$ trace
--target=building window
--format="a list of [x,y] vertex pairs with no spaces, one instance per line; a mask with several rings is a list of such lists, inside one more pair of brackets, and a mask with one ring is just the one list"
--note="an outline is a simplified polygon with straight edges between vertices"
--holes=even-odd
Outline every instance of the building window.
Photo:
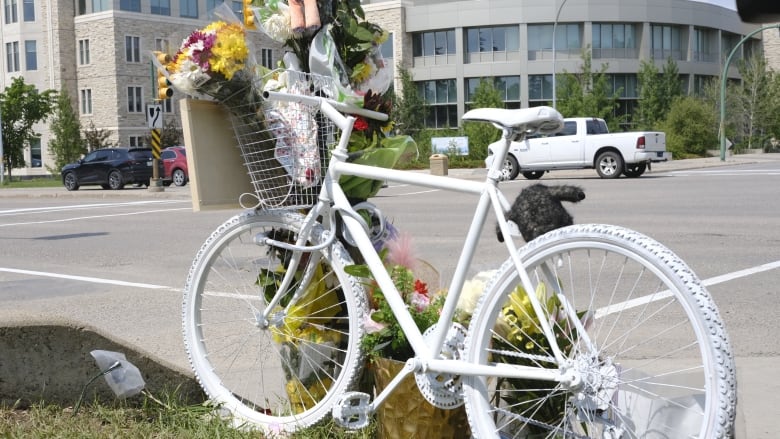
[[34,0],[23,0],[23,20],[26,22],[35,22],[35,5]]
[[653,59],[664,59],[671,58],[675,60],[684,60],[681,34],[681,30],[678,26],[662,25],[652,25],[651,33],[652,31],[651,46]]
[[486,52],[494,52],[519,51],[519,28],[516,26],[506,26],[504,27],[494,27],[472,28],[467,29],[467,49],[468,53]]
[[235,14],[239,21],[243,22],[243,2],[241,1],[231,0],[233,1],[226,1],[230,6],[234,14]]
[[272,50],[268,48],[262,48],[261,51],[261,65],[269,69],[273,69],[273,67]]
[[543,105],[548,105],[552,102],[553,94],[553,78],[552,74],[545,74],[543,75],[529,75],[528,84],[529,106],[531,107]]
[[144,145],[144,140],[143,136],[129,136],[129,145],[131,148],[134,147],[143,147]]
[[82,115],[88,115],[92,114],[92,93],[91,89],[81,89],[80,92],[80,109]]
[[389,33],[387,40],[380,45],[379,49],[382,56],[384,60],[392,60],[394,57],[394,45],[393,41],[394,35],[393,33]]
[[429,128],[453,128],[458,126],[457,111],[457,94],[456,83],[454,79],[443,80],[423,81],[417,83],[419,93],[425,100],[427,104],[427,109],[426,126]]
[[134,36],[125,36],[125,43],[126,61],[136,63],[140,62],[140,37]]
[[170,0],[151,0],[151,14],[160,15],[171,16],[170,4]]
[[218,17],[214,14],[214,9],[223,2],[221,1],[223,0],[206,0],[207,18],[211,20],[212,20]]
[[592,27],[592,54],[593,58],[638,58],[638,54],[636,38],[636,26],[633,24],[624,24],[594,23]]
[[612,85],[612,93],[616,93],[618,97],[617,108],[613,111],[616,118],[626,123],[631,119],[631,115],[634,113],[638,103],[638,83],[636,74],[607,74],[607,79]]
[[[553,24],[528,25],[528,60],[548,59],[552,59],[553,37]],[[582,47],[581,42],[581,33],[579,24],[560,24],[559,22],[555,31],[556,35],[555,43],[556,55],[579,56]]]
[[6,52],[6,58],[7,72],[17,72],[20,70],[19,51],[19,42],[10,42],[5,44]]
[[707,87],[709,83],[718,79],[718,78],[714,76],[700,75],[693,75],[693,82],[692,86],[694,96],[703,96]]
[[156,38],[155,41],[155,50],[158,51],[165,53],[171,53],[170,46],[170,42],[168,39],[160,38]]
[[[521,108],[520,93],[520,76],[499,76],[491,78],[494,86],[501,96],[506,108]],[[473,102],[473,98],[478,86],[483,78],[466,78],[465,95],[466,109],[470,109]]]
[[[740,35],[727,32],[723,31],[721,34],[721,55],[724,60],[728,57],[731,52],[737,45],[741,39]],[[742,59],[742,55],[738,49],[734,56],[733,61],[736,61]]]
[[692,61],[713,62],[717,62],[717,53],[716,44],[717,40],[713,29],[701,28],[696,27],[693,31],[692,46]]
[[142,113],[142,87],[135,86],[131,86],[127,88],[128,112],[133,113]]
[[141,0],[120,0],[120,10],[134,12],[141,12]]
[[33,71],[37,70],[37,42],[34,40],[25,40],[25,69],[28,71]]
[[83,39],[78,41],[79,59],[79,65],[85,65],[90,64],[90,45],[88,39]]
[[106,11],[112,9],[112,4],[111,0],[92,0],[92,13],[97,12]]
[[413,44],[413,57],[425,57],[441,55],[455,54],[456,50],[455,37],[455,30],[443,30],[441,31],[433,31],[413,34],[412,40]]
[[180,13],[181,17],[194,18],[198,18],[198,4],[197,0],[181,0],[180,5]]
[[5,24],[18,23],[17,0],[4,0]]
[[31,138],[29,140],[31,159],[30,167],[37,168],[42,166],[41,140],[40,138]]

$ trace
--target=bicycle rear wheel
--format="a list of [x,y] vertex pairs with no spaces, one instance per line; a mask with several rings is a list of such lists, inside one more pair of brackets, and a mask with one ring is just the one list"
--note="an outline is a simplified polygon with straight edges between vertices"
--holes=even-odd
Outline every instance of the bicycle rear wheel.
[[[230,219],[216,230],[201,248],[190,269],[183,302],[183,330],[186,347],[195,375],[212,401],[224,415],[232,417],[235,424],[259,429],[271,434],[294,431],[317,422],[329,415],[335,398],[354,384],[362,366],[360,340],[363,331],[359,320],[365,306],[365,295],[361,286],[343,270],[352,261],[338,242],[320,251],[301,253],[301,261],[288,294],[266,324],[261,320],[262,313],[275,293],[290,262],[292,252],[264,244],[258,237],[267,236],[279,241],[292,242],[297,238],[303,219],[303,215],[283,211],[267,212],[249,211]],[[300,283],[305,283],[301,297],[284,314],[282,310]],[[318,225],[311,232],[308,245],[318,245],[323,239],[323,229]]]
[[692,437],[706,439],[730,437],[736,409],[735,368],[726,332],[712,298],[689,268],[669,250],[646,236],[619,227],[600,225],[577,225],[550,232],[521,248],[520,255],[543,306],[543,319],[549,322],[564,356],[563,364],[557,362],[535,316],[512,260],[504,264],[487,288],[472,319],[466,341],[467,360],[482,364],[502,363],[560,370],[580,379],[579,384],[489,377],[472,377],[465,379],[466,405],[474,437],[605,438]]

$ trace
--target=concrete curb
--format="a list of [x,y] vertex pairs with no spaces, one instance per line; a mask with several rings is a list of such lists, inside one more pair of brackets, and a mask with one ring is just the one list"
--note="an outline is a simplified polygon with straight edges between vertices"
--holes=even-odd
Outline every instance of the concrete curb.
[[[120,352],[126,355],[127,360],[139,368],[146,384],[145,389],[155,395],[175,393],[185,403],[202,403],[206,398],[200,386],[189,371],[184,371],[110,336],[77,322],[54,319],[39,321],[24,315],[17,315],[13,322],[3,322],[0,330],[0,403],[6,406],[26,407],[37,402],[56,404],[65,407],[75,405],[85,385],[100,372],[96,363],[90,352],[97,349]],[[83,401],[88,402],[97,400],[106,403],[117,399],[104,379],[100,378],[87,387]]]

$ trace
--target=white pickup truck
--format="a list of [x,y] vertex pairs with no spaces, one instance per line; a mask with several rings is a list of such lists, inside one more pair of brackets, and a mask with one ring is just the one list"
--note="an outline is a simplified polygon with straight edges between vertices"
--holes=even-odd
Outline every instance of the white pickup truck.
[[[546,136],[532,136],[521,142],[512,142],[502,170],[505,179],[515,179],[521,172],[526,179],[537,179],[550,170],[595,168],[600,178],[617,178],[622,174],[633,178],[641,176],[650,167],[651,163],[670,160],[670,153],[666,152],[665,132],[635,132],[609,133],[605,120],[596,118],[566,118],[562,129],[554,135]],[[489,168],[494,156],[490,145],[489,154],[485,162]]]

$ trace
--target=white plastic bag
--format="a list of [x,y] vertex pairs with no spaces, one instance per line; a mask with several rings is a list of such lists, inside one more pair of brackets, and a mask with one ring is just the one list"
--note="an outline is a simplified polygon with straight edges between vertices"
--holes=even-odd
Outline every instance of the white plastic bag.
[[106,371],[118,362],[120,365],[104,375],[109,386],[118,398],[122,399],[134,396],[141,392],[145,386],[145,383],[138,368],[127,360],[123,353],[101,350],[94,350],[89,353],[94,357],[100,371]]

